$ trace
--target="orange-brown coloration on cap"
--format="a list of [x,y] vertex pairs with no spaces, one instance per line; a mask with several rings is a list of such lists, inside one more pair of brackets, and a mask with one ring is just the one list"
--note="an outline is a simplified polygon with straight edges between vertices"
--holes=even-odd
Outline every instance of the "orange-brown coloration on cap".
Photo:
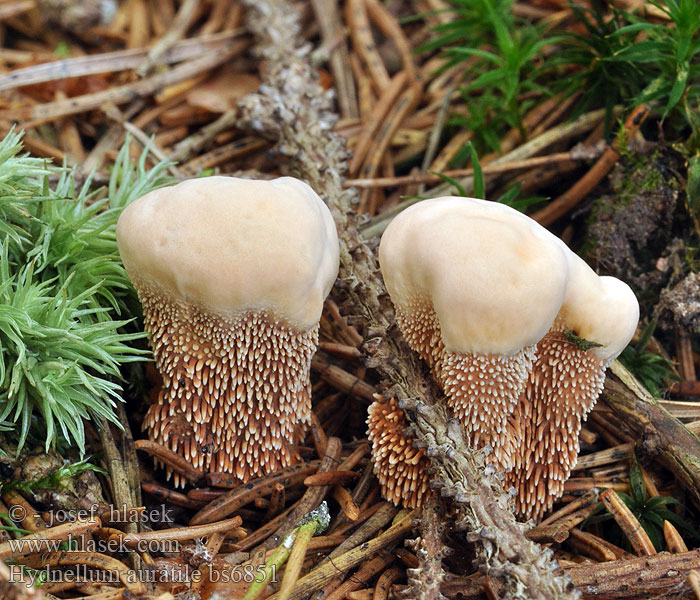
[[[307,331],[295,331],[267,312],[249,311],[234,318],[226,318],[206,312],[186,301],[175,299],[135,279],[134,283],[143,307],[146,328],[150,333],[156,365],[163,378],[163,387],[156,402],[149,408],[144,424],[150,438],[181,454],[204,472],[228,472],[245,481],[288,466],[297,459],[295,445],[302,439],[301,427],[310,423],[310,361],[317,345],[318,326]],[[178,485],[185,483],[176,474],[175,480]]]
[[537,344],[537,357],[516,410],[509,424],[514,439],[521,440],[515,454],[515,464],[512,471],[506,473],[505,487],[514,487],[517,493],[515,497],[515,514],[522,518],[539,521],[563,493],[564,485],[576,463],[579,447],[579,434],[581,425],[602,391],[607,363],[598,358],[592,350],[583,350],[564,335],[558,324]]
[[490,445],[494,450],[487,460],[501,470],[512,468],[512,455],[517,441],[510,436],[507,427],[507,418],[514,412],[519,396],[524,388],[527,376],[535,357],[534,346],[527,346],[511,356],[492,354],[470,354],[451,352],[446,349],[442,340],[439,322],[435,312],[423,303],[415,302],[410,304],[410,312],[396,308],[396,321],[408,343],[430,367],[437,382],[446,394],[446,400],[455,415],[462,423],[472,446],[478,448]]
[[372,448],[372,456],[374,471],[380,484],[383,497],[397,505],[401,504],[408,508],[415,508],[421,505],[431,492],[429,485],[430,481],[428,474],[429,460],[422,449],[413,448],[412,441],[402,433],[407,426],[403,412],[394,398],[386,399],[382,398],[371,405],[368,411],[368,435]]

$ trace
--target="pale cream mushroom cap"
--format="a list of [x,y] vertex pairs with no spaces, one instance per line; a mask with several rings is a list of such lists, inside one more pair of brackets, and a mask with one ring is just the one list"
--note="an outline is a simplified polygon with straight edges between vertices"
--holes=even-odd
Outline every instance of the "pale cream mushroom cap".
[[427,301],[432,304],[440,324],[442,339],[447,350],[456,353],[512,355],[527,346],[536,344],[550,328],[564,298],[568,269],[565,253],[546,230],[514,210],[494,203],[459,197],[444,197],[420,202],[400,213],[387,227],[379,246],[379,259],[386,286],[395,305],[404,311],[417,302]]
[[570,251],[569,260],[569,280],[564,300],[557,321],[561,322],[564,328],[572,331],[580,338],[601,345],[591,350],[604,364],[618,356],[631,340],[637,327],[639,316],[639,306],[635,295],[628,285],[615,277],[599,276],[578,256]]
[[288,177],[266,181],[214,176],[188,180],[174,186],[155,190],[138,199],[126,208],[118,221],[117,235],[121,257],[130,276],[154,284],[167,294],[196,304],[213,313],[232,318],[245,310],[269,311],[298,330],[307,330],[319,322],[323,303],[337,275],[339,253],[336,229],[330,212],[318,195],[304,182]]

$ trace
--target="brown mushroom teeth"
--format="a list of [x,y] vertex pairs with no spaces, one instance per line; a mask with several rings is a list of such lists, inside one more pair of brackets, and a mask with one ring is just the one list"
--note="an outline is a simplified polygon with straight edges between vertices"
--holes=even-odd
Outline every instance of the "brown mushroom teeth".
[[[154,190],[126,207],[116,227],[121,258],[140,298],[156,364],[164,384],[146,416],[144,427],[150,438],[180,454],[201,471],[230,473],[244,482],[291,465],[298,458],[296,449],[311,418],[310,363],[316,349],[322,305],[337,276],[339,250],[334,220],[321,198],[305,183],[288,177],[263,181],[218,176],[184,181],[172,187]],[[185,481],[176,474],[176,485]]]
[[377,400],[369,407],[367,424],[374,471],[380,484],[383,497],[397,505],[413,508],[419,507],[431,493],[429,472],[430,462],[423,449],[414,447],[412,438],[407,437],[404,432],[407,426],[405,416],[394,397],[388,399],[382,398]]

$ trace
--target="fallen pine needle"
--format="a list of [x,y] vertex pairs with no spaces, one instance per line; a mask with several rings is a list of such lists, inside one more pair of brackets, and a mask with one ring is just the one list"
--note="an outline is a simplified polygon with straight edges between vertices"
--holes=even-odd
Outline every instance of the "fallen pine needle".
[[614,518],[623,531],[630,543],[632,547],[638,555],[652,555],[657,553],[652,542],[645,530],[631,511],[616,492],[610,488],[601,493],[600,498],[603,502],[606,508]]

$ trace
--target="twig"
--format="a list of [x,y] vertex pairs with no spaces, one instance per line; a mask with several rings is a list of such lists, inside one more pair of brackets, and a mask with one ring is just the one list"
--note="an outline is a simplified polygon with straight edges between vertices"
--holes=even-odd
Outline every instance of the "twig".
[[570,537],[567,543],[574,548],[577,552],[601,562],[613,561],[617,558],[614,552],[601,543],[602,540],[594,535],[575,528],[570,531]]
[[[422,161],[420,174],[415,174],[425,178],[437,151],[440,140],[447,117],[449,107],[450,107],[451,96],[456,84],[452,84],[448,89],[442,104],[440,107],[435,123],[429,134],[428,145]],[[424,179],[418,189],[418,195],[422,195],[424,191],[424,185],[425,181]],[[357,185],[355,184],[349,184],[347,180],[344,185]],[[467,174],[473,175],[473,171]]]
[[644,452],[656,456],[664,466],[674,473],[676,479],[688,492],[694,504],[700,508],[700,439],[679,421],[668,413],[634,378],[619,362],[615,360],[611,367],[612,375],[607,376],[602,398],[619,418],[642,439],[640,446]]
[[285,505],[286,499],[285,487],[280,483],[276,483],[273,487],[270,497],[270,502],[265,517],[265,521],[268,521],[277,515]]
[[384,572],[378,579],[375,588],[372,598],[372,600],[388,600],[391,590],[392,584],[403,576],[403,570],[399,567],[392,567]]
[[[156,160],[156,162],[162,162],[168,160],[166,155],[158,146],[155,141],[135,125],[124,118],[124,116],[117,106],[112,103],[105,103],[102,108],[107,117],[117,122],[139,142]],[[171,174],[178,179],[184,179],[184,175],[180,171],[174,164],[169,164],[168,169]]]
[[[238,544],[239,549],[247,551],[256,547],[277,530],[280,525],[288,516],[291,512],[298,504],[298,501],[297,503],[289,507],[271,520],[266,522],[264,525],[248,536]],[[265,554],[264,548],[260,550]]]
[[676,553],[688,552],[687,545],[673,524],[667,520],[664,520],[663,527],[664,537],[669,551]]
[[338,103],[341,115],[347,118],[358,118],[359,114],[355,84],[349,65],[349,52],[339,13],[337,0],[311,0],[316,19],[322,32],[324,45],[328,46],[332,45],[329,59],[338,95]]
[[[588,158],[569,152],[563,152],[550,155],[497,164],[493,163],[482,167],[483,174],[492,174],[508,172],[514,170],[527,169],[540,166],[548,166],[555,163],[573,160],[584,160]],[[419,183],[436,183],[442,181],[441,177],[437,174],[431,173],[416,173],[414,174],[390,177],[347,179],[344,184],[347,187],[371,188],[380,187],[389,187]],[[473,175],[473,168],[447,170],[442,174],[454,178]]]
[[46,542],[45,546],[45,550],[51,548],[50,541],[73,539],[82,534],[94,532],[102,526],[101,521],[97,518],[90,519],[78,519],[74,522],[65,523],[33,534],[27,535],[15,540],[0,543],[0,560],[14,559],[30,554],[39,552],[43,542]]
[[599,600],[663,597],[664,593],[672,592],[679,593],[690,589],[685,579],[691,570],[700,568],[700,549],[676,555],[664,552],[651,556],[619,560],[601,564],[585,565],[567,568],[566,572],[576,587],[585,590],[595,590],[594,595],[588,594],[584,597]]
[[[315,486],[317,487],[308,488],[302,497],[280,526],[277,532],[264,543],[264,546],[269,549],[286,537],[296,524],[304,515],[312,511],[321,504],[329,486]],[[339,438],[335,437],[329,437],[327,446],[326,453],[322,459],[318,469],[319,472],[325,472],[337,468],[342,445]]]
[[687,580],[689,584],[697,599],[700,600],[700,574],[697,570],[693,570],[688,573]]
[[321,354],[317,353],[312,359],[311,368],[320,374],[321,379],[337,389],[369,402],[373,401],[374,397],[377,392],[371,385],[349,373],[340,367],[330,363]]
[[279,592],[279,600],[288,600],[292,590],[298,579],[309,544],[317,525],[313,522],[309,522],[299,528],[291,550]]
[[[468,142],[473,138],[473,130],[466,130],[455,134],[451,138],[442,149],[430,167],[430,170],[436,172],[443,172],[453,159],[459,150]],[[473,175],[471,171],[468,175]]]
[[[596,488],[588,492],[580,499],[573,501],[558,512],[560,516],[551,521],[543,522],[527,533],[527,537],[532,540],[540,542],[555,542],[560,543],[567,539],[571,530],[581,523],[593,513],[596,509],[598,493]],[[573,506],[570,512],[568,510],[569,506]],[[581,501],[585,496],[585,501]]]
[[198,526],[174,528],[170,528],[162,530],[146,532],[124,536],[114,536],[127,547],[138,547],[140,543],[167,540],[174,540],[181,541],[195,539],[210,535],[216,533],[225,533],[237,528],[242,524],[242,520],[240,516],[236,516],[232,518],[218,522]]
[[638,555],[652,555],[657,553],[652,542],[648,535],[632,512],[617,494],[614,490],[608,489],[601,493],[600,497],[608,511],[614,518],[620,527],[630,543],[632,547]]
[[326,600],[342,600],[347,597],[347,594],[360,588],[365,585],[378,573],[385,569],[395,560],[395,556],[389,552],[381,551],[377,556],[363,563],[359,569],[352,576],[348,578],[335,588],[332,592],[328,593],[328,585],[322,590],[326,593]]
[[309,476],[304,480],[304,484],[308,487],[323,485],[342,485],[359,477],[359,474],[353,471],[343,470],[336,470],[327,472],[314,474]]
[[153,482],[145,481],[141,484],[142,491],[151,495],[163,502],[168,502],[174,505],[197,510],[202,507],[203,502],[189,497],[172,489]]
[[597,452],[578,457],[577,464],[573,467],[573,471],[582,470],[613,463],[629,458],[634,450],[634,443],[626,443]]
[[[328,438],[315,412],[312,409],[311,413],[310,426],[310,430],[316,452],[318,456],[322,456],[326,453],[328,441]],[[307,482],[309,478],[307,477],[304,482],[305,485],[309,485]]]
[[318,345],[319,349],[327,353],[349,360],[356,360],[362,358],[362,354],[360,350],[354,346],[332,342],[325,342],[321,341]]
[[324,305],[324,311],[323,315],[330,323],[333,328],[340,336],[346,344],[357,347],[363,342],[363,338],[359,333],[356,328],[349,324],[345,318],[341,315],[337,304],[331,299],[327,299]]
[[[533,214],[533,218],[544,226],[548,226],[564,215],[580,202],[602,179],[612,168],[619,158],[622,149],[618,139],[612,145],[608,147],[600,158],[584,177],[563,194],[551,202],[544,208]],[[635,108],[626,119],[621,132],[624,145],[636,133],[650,111],[650,105],[640,105]]]
[[188,175],[197,175],[203,170],[218,166],[222,164],[247,155],[263,148],[267,144],[264,141],[247,137],[236,140],[222,146],[217,146],[210,151],[194,158],[183,164],[181,170]]
[[[2,562],[0,562],[0,594],[4,600],[50,600],[47,594],[35,589],[29,581],[18,580],[16,573],[11,572],[9,568]],[[54,596],[52,600],[57,600]]]
[[23,528],[33,532],[39,532],[47,529],[48,526],[36,509],[17,491],[11,489],[3,493],[3,499],[8,506],[13,507],[20,507],[15,509],[15,519],[20,521]]
[[[344,572],[349,570],[361,563],[367,561],[381,550],[389,547],[406,535],[411,529],[411,524],[414,513],[410,512],[385,532],[363,544],[338,556],[331,561],[324,563],[299,580],[288,600],[300,600],[314,591],[319,589],[337,575],[339,571]],[[269,600],[278,600],[277,595],[272,595]]]
[[354,49],[366,65],[376,90],[381,93],[389,84],[389,75],[376,47],[369,22],[364,0],[349,0],[346,4],[346,22],[349,27]]
[[116,575],[132,596],[137,598],[145,594],[146,589],[144,584],[135,577],[135,572],[131,570],[122,562],[106,555],[92,552],[67,551],[51,552],[22,559],[22,563],[35,568],[44,568],[54,566],[65,566],[84,565],[106,571],[113,575]]
[[[381,163],[383,157],[390,144],[391,140],[405,118],[418,103],[422,94],[422,82],[415,82],[400,95],[386,116],[373,141],[365,162],[359,174],[363,177],[368,178],[374,177]],[[366,189],[361,195],[357,211],[360,215],[365,212],[370,195]]]
[[[119,124],[114,124],[102,135],[93,148],[86,159],[77,167],[77,171],[83,178],[88,176],[93,170],[97,170],[101,165],[104,160],[106,153],[117,145],[124,134],[123,127]],[[145,106],[145,100],[140,98],[135,100],[126,108],[122,112],[124,119],[128,121]]]
[[354,501],[348,491],[344,488],[340,486],[336,486],[333,488],[332,495],[333,499],[337,502],[340,507],[342,512],[349,520],[353,522],[357,521],[360,515],[360,509]]
[[542,526],[551,524],[572,513],[593,503],[597,503],[599,496],[597,489],[593,489],[583,495],[575,501],[571,502],[545,519],[541,521],[540,525]]
[[696,377],[695,366],[694,362],[691,337],[685,328],[678,326],[675,328],[676,340],[676,346],[677,350],[676,354],[679,362],[678,369],[683,380],[688,381],[695,381]]
[[187,161],[191,156],[200,150],[216,137],[219,133],[236,125],[238,118],[238,110],[235,108],[229,110],[221,115],[218,119],[208,124],[197,131],[180,142],[174,147],[169,156],[170,160],[178,163]]
[[[12,89],[23,86],[76,77],[127,70],[137,67],[148,54],[148,49],[134,49],[61,59],[13,70],[0,76],[0,91]],[[160,59],[167,64],[194,59],[211,52],[215,52],[226,42],[240,36],[241,30],[208,35],[181,41],[170,48]]]
[[[138,506],[136,502],[122,456],[117,446],[109,423],[106,419],[102,419],[100,425],[99,430],[100,440],[103,448],[112,487],[113,503],[119,508],[126,508]],[[125,523],[125,528],[128,533],[136,533],[138,530],[138,523],[132,522]],[[132,560],[137,561],[138,557],[134,555]]]
[[350,173],[358,173],[361,166],[368,152],[373,140],[383,121],[393,105],[406,85],[407,81],[406,71],[402,71],[394,76],[383,91],[378,101],[370,114],[364,121],[361,133],[355,146],[349,169]]
[[388,503],[383,503],[375,513],[370,517],[352,534],[342,543],[329,554],[326,560],[332,560],[350,549],[363,543],[370,538],[394,518],[398,511],[397,508]]
[[388,11],[384,5],[377,0],[364,0],[365,5],[369,16],[374,22],[387,39],[391,39],[396,46],[401,56],[403,67],[408,76],[409,82],[415,82],[420,78],[416,68],[413,57],[413,52],[405,35],[395,17]]
[[[141,506],[142,502],[140,483],[141,479],[140,467],[133,436],[126,413],[126,409],[124,403],[118,403],[118,412],[119,420],[122,426],[122,433],[121,437],[122,447],[122,456],[124,461],[125,473],[132,491],[133,506]],[[118,507],[120,508],[129,510],[128,507]]]
[[36,8],[36,0],[23,0],[6,4],[0,7],[0,22]]
[[441,512],[438,499],[433,494],[422,508],[420,523],[420,538],[411,544],[407,543],[415,552],[418,557],[419,563],[418,567],[407,570],[408,587],[405,593],[405,598],[414,598],[418,600],[443,600],[444,596],[439,589],[444,579],[444,572],[442,568],[442,558],[448,554],[443,541]]
[[0,111],[0,119],[20,120],[31,119],[52,119],[75,114],[98,108],[109,101],[119,105],[140,96],[147,96],[166,86],[185,80],[210,69],[226,61],[243,50],[247,44],[233,40],[228,40],[220,51],[206,54],[201,57],[181,64],[163,73],[158,73],[144,80],[111,88],[107,90],[72,98],[66,100],[41,104],[33,107]]
[[135,442],[135,449],[146,452],[154,458],[164,463],[176,471],[191,483],[196,483],[200,481],[204,478],[204,473],[193,467],[185,458],[162,445],[150,440],[139,440]]
[[298,464],[273,474],[261,477],[242,486],[238,481],[238,486],[210,503],[196,514],[190,521],[190,525],[198,525],[222,519],[254,500],[258,497],[272,493],[275,484],[280,483],[286,486],[290,486],[296,482],[301,482],[307,476],[318,469],[319,462]]
[[[525,143],[492,162],[490,166],[499,165],[532,157],[556,142],[566,140],[578,136],[594,127],[604,117],[604,110],[600,109],[583,115],[571,122],[560,125]],[[363,238],[369,239],[382,233],[390,221],[404,209],[420,200],[410,199],[400,203],[395,207],[383,213],[371,221],[369,225],[363,228]],[[445,195],[449,194],[451,186],[444,184],[428,191],[427,195],[432,197]],[[473,181],[472,177],[460,178],[460,184],[468,191],[472,189]]]

